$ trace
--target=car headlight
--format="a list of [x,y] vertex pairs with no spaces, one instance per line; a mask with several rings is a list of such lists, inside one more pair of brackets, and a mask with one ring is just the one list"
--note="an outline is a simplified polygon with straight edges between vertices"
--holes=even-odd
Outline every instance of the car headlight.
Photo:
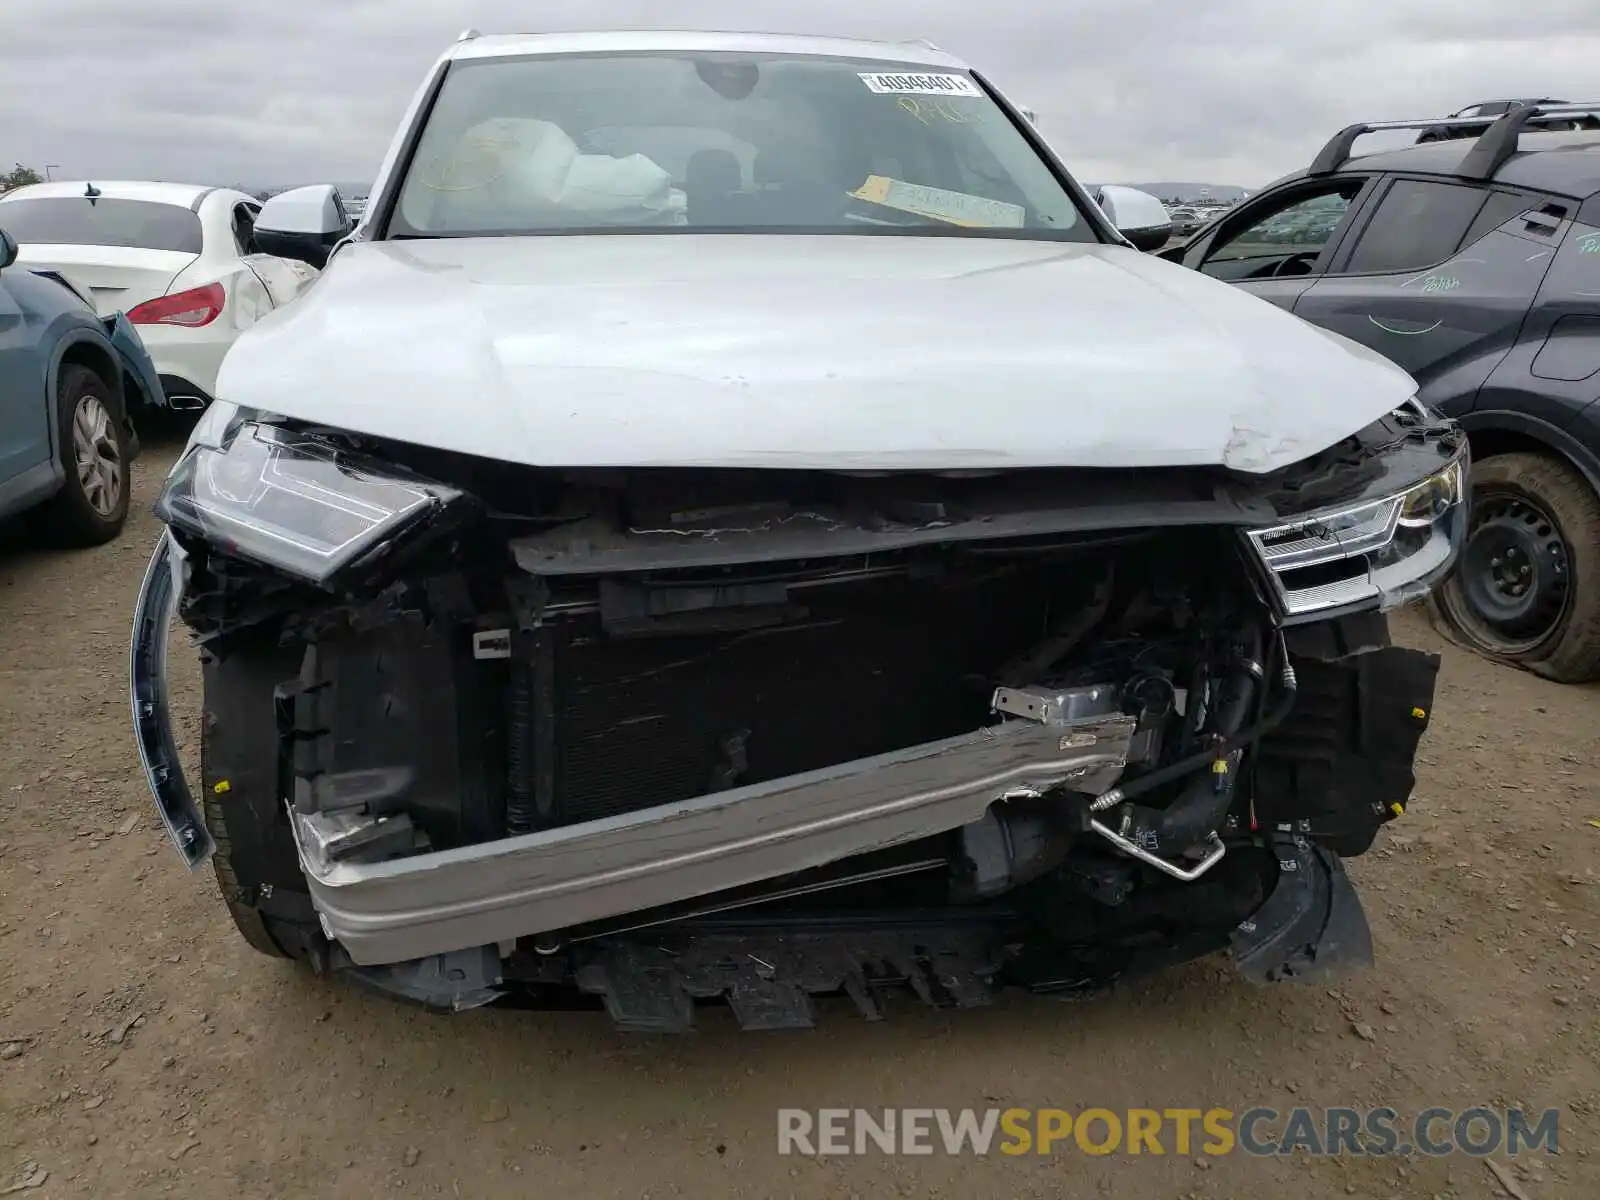
[[1426,479],[1401,494],[1397,520],[1399,525],[1406,528],[1431,528],[1462,500],[1464,492],[1464,463],[1458,459],[1443,471]]
[[1466,525],[1467,461],[1463,453],[1442,470],[1394,494],[1355,505],[1310,513],[1283,524],[1249,531],[1248,536],[1269,577],[1285,616],[1291,620],[1370,603],[1385,611],[1426,595],[1452,566],[1460,548]]
[[326,585],[334,576],[438,515],[465,497],[458,489],[410,476],[402,469],[347,450],[323,436],[286,429],[263,420],[260,415],[228,406],[197,428],[189,449],[170,474],[155,512],[166,524],[235,556],[267,565],[316,585]]

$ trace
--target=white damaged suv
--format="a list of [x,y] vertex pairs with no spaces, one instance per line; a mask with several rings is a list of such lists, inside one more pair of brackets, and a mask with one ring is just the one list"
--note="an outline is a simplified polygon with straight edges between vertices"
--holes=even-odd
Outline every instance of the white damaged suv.
[[[329,187],[275,196],[256,222],[262,245],[328,266],[302,298],[243,334],[157,508],[167,527],[137,602],[132,661],[135,730],[157,805],[188,865],[213,861],[229,911],[252,945],[444,1010],[469,1008],[514,991],[588,993],[628,1029],[685,1029],[699,1000],[724,999],[747,1028],[807,1026],[816,996],[841,993],[872,1018],[903,991],[936,1005],[980,1005],[1006,986],[1080,997],[1135,973],[1223,950],[1251,980],[1307,978],[1371,961],[1366,919],[1342,865],[1406,806],[1438,660],[1388,643],[1385,612],[1427,593],[1458,553],[1468,461],[1461,431],[1418,405],[1404,372],[1255,298],[1137,251],[990,80],[929,45],[754,35],[632,32],[462,38],[420,88],[354,232]],[[191,630],[205,664],[202,778],[184,778],[168,720],[164,652],[174,618]]]

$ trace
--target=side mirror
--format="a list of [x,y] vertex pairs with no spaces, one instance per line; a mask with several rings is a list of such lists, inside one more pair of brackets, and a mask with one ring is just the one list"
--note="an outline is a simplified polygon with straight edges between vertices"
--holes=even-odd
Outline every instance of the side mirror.
[[18,245],[11,235],[4,230],[0,228],[0,270],[10,266],[15,262],[18,254]]
[[1114,185],[1104,185],[1096,194],[1096,199],[1103,211],[1120,233],[1139,250],[1148,252],[1161,249],[1172,236],[1172,221],[1165,207],[1157,197],[1137,189]]
[[353,224],[345,210],[337,189],[332,185],[312,185],[279,193],[265,202],[255,222],[253,239],[258,250],[266,254],[301,261],[319,270],[323,268],[333,247],[351,232]]

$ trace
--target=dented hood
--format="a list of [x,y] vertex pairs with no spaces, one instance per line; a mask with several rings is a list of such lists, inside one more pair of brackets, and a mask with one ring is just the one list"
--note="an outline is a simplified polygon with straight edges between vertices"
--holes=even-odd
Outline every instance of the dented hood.
[[1225,284],[1126,248],[966,237],[640,234],[359,242],[343,248],[311,289],[240,336],[220,371],[218,396],[234,403],[398,440],[536,466],[649,466],[947,470],[1074,466],[1135,467],[1222,465],[1249,473],[1276,469],[1322,449],[1403,403],[1416,389],[1410,377],[1374,354]]

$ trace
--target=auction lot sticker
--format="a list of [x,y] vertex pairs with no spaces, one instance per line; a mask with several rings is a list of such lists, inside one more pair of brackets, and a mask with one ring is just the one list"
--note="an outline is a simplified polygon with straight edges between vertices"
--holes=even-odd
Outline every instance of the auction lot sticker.
[[849,194],[855,198],[913,214],[928,217],[958,225],[980,228],[1020,228],[1025,224],[1026,210],[1023,206],[924,185],[918,185],[882,176],[867,176],[862,186]]
[[904,94],[942,96],[982,97],[983,93],[971,79],[960,74],[894,73],[859,73],[859,77],[871,91],[881,94]]

